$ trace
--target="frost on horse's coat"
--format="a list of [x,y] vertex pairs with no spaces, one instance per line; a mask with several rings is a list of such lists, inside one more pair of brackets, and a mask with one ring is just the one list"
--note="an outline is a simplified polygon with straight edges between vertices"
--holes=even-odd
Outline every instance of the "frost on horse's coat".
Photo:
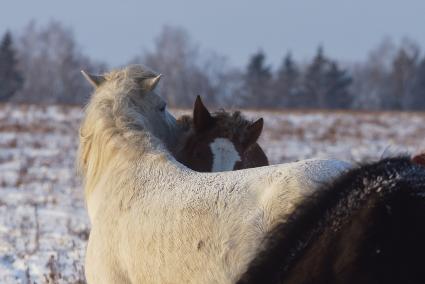
[[294,205],[313,190],[330,181],[351,166],[346,163],[333,160],[314,160],[222,173],[200,173],[192,171],[176,161],[170,153],[176,143],[179,133],[175,121],[163,107],[165,102],[153,91],[160,77],[138,65],[107,73],[96,89],[87,107],[80,131],[79,168],[84,177],[85,193],[92,226],[86,254],[86,276],[89,283],[233,283],[238,279],[254,256],[263,238],[277,222],[292,212]]

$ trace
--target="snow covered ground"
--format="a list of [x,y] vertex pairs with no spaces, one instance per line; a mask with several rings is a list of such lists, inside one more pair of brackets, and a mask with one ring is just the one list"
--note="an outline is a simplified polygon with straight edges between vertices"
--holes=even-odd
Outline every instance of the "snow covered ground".
[[[26,106],[0,105],[0,283],[84,283],[83,266],[84,252],[89,230],[89,223],[84,205],[82,188],[74,169],[74,160],[78,138],[77,130],[82,114],[81,108],[57,106]],[[415,152],[425,148],[425,114],[387,113],[301,112],[282,112],[250,111],[246,115],[253,118],[264,117],[265,121],[264,131],[260,143],[267,153],[272,164],[319,156],[324,156],[357,161],[368,159],[374,159],[399,153]]]

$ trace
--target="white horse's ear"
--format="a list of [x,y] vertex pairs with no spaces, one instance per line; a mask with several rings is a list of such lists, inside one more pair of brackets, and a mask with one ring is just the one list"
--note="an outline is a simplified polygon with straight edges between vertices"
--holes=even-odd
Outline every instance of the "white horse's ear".
[[100,86],[104,81],[106,81],[105,77],[100,75],[96,75],[90,74],[86,72],[83,70],[81,70],[81,72],[82,74],[91,85],[96,88]]
[[152,78],[146,79],[143,82],[144,85],[147,90],[150,91],[154,90],[159,82],[161,77],[162,77],[162,74],[160,74],[157,76]]
[[253,123],[248,126],[247,129],[247,134],[244,139],[243,144],[247,147],[257,142],[262,132],[264,123],[263,118],[260,118]]
[[211,115],[207,108],[204,105],[200,97],[201,96],[197,96],[194,107],[193,114],[193,122],[195,130],[195,131],[200,132],[207,129],[213,125],[214,123],[214,119]]

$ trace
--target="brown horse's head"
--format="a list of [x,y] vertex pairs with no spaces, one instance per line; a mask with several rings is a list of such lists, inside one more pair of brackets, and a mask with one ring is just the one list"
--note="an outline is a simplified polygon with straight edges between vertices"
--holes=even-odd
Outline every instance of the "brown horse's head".
[[202,172],[211,172],[241,169],[268,165],[268,160],[265,154],[257,142],[263,127],[263,119],[261,118],[254,122],[247,120],[237,111],[232,114],[222,111],[211,114],[203,104],[199,96],[198,96],[195,103],[192,120],[189,116],[184,116],[179,119],[180,124],[186,125],[187,131],[179,150],[176,156],[179,161],[191,169]]

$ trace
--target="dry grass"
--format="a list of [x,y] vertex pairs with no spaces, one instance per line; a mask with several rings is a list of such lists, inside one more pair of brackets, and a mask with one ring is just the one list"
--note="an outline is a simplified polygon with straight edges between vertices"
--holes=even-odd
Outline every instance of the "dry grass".
[[[74,159],[77,146],[78,128],[82,115],[81,107],[20,105],[0,104],[0,279],[0,283],[85,283],[83,269],[84,251],[89,232],[89,224],[86,213],[80,182],[74,171]],[[264,132],[260,142],[273,164],[318,156],[333,156],[341,159],[358,160],[379,158],[387,153],[414,152],[425,148],[425,113],[318,111],[276,111],[253,110],[244,112],[251,118],[264,117],[265,121]],[[185,110],[174,110],[177,116],[191,111]]]

